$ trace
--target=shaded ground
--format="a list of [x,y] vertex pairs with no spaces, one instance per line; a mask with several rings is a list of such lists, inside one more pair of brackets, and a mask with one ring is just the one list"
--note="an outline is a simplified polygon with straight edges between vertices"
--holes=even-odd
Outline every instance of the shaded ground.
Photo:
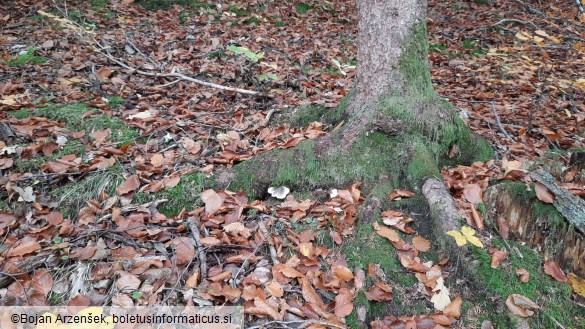
[[[324,190],[282,202],[266,195],[268,201],[250,201],[241,193],[208,191],[201,197],[207,177],[273,147],[288,148],[322,135],[334,128],[314,121],[325,121],[328,108],[336,107],[351,87],[355,62],[355,13],[352,1],[296,3],[232,2],[219,5],[183,1],[186,6],[151,12],[136,6],[93,0],[88,4],[23,1],[0,4],[4,16],[0,18],[1,122],[13,130],[2,130],[0,213],[2,284],[0,295],[8,303],[84,305],[88,303],[117,305],[196,304],[233,302],[246,305],[250,326],[272,317],[275,328],[303,318],[339,324],[343,316],[351,327],[358,326],[358,308],[367,309],[367,324],[386,315],[420,317],[400,321],[440,320],[431,300],[434,284],[417,278],[395,248],[397,241],[411,242],[412,230],[393,243],[375,233],[373,226],[354,226],[361,202],[358,186],[340,186],[337,197]],[[487,6],[465,1],[430,2],[429,41],[433,79],[437,92],[451,101],[472,129],[490,140],[497,152],[495,162],[443,171],[468,220],[474,220],[463,195],[464,186],[495,180],[505,169],[501,160],[517,160],[529,167],[540,156],[553,154],[557,166],[567,165],[570,148],[584,148],[585,129],[583,21],[579,21],[575,5],[570,1],[546,8],[536,3],[496,1]],[[513,326],[504,301],[512,293],[522,294],[543,307],[530,321],[532,327],[553,328],[556,320],[567,328],[585,326],[583,297],[572,293],[571,287],[543,274],[543,260],[532,250],[515,241],[504,242],[491,227],[477,234],[486,248],[469,247],[477,271],[470,276],[459,259],[450,259],[435,248],[420,252],[420,261],[438,263],[452,297],[462,296],[461,316],[452,327],[476,328],[487,318],[499,329]],[[124,68],[97,51],[92,37],[104,47],[102,51],[134,68],[155,73],[178,71],[199,80],[266,93],[274,97],[254,97],[167,78],[152,78]],[[416,196],[387,205],[415,219],[415,229],[424,236],[427,210],[417,206]],[[490,245],[511,252],[500,268],[491,268]],[[375,252],[369,253],[350,243],[353,235],[368,237]],[[515,271],[524,267],[530,274],[529,282],[521,284]],[[68,19],[78,25],[66,26],[37,10]],[[195,254],[202,250],[208,255],[207,274]],[[80,274],[89,279],[76,294],[70,288],[79,280]],[[573,186],[572,193],[585,195],[583,186]],[[164,2],[148,1],[155,8],[164,7]],[[289,124],[277,120],[292,113]],[[391,300],[382,283],[393,288]],[[190,223],[195,223],[202,232],[194,233]],[[451,310],[449,323],[459,317]],[[370,302],[373,293],[381,302]],[[300,112],[310,104],[312,111]]]

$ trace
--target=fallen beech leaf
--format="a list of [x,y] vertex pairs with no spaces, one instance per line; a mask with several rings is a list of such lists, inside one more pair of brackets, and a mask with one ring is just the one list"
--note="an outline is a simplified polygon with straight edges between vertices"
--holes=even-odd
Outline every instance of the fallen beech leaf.
[[[181,265],[186,264],[190,262],[194,259],[195,255],[195,249],[191,241],[188,237],[178,237],[173,240],[172,244],[174,247],[175,261],[177,265]],[[203,240],[202,243],[203,245]]]
[[583,297],[585,297],[585,279],[580,278],[576,275],[573,273],[569,273],[568,277],[570,284],[572,287],[574,292],[579,295]]
[[400,235],[399,237],[398,232],[392,229],[385,226],[380,225],[376,222],[374,222],[373,225],[375,230],[377,234],[388,239],[389,241],[394,242],[401,240]]
[[431,242],[427,239],[421,236],[416,236],[412,238],[412,243],[415,248],[421,252],[426,252],[431,249],[430,248],[431,246]]
[[100,82],[104,82],[112,73],[112,70],[108,68],[102,68],[98,70],[97,69],[96,75],[98,79]]
[[132,292],[136,290],[140,287],[141,281],[136,275],[123,271],[118,271],[119,278],[116,282],[116,288],[121,291],[124,292]]
[[461,310],[462,300],[460,296],[458,296],[449,304],[445,307],[442,311],[444,315],[450,318],[459,318]]
[[109,129],[104,129],[106,130],[101,130],[95,131],[90,134],[90,137],[94,138],[96,141],[100,142],[104,141],[110,136],[111,132],[111,130]]
[[126,179],[126,181],[116,188],[116,193],[119,195],[123,195],[127,194],[136,190],[140,187],[140,181],[137,175],[132,175]]
[[266,285],[266,289],[271,295],[275,297],[280,298],[284,295],[284,291],[282,287],[278,282],[272,281]]
[[535,186],[534,186],[537,198],[541,201],[545,203],[551,204],[554,202],[555,198],[554,196],[546,187],[539,183],[535,183]]
[[478,247],[483,248],[483,244],[478,238],[474,236],[476,231],[466,226],[461,227],[461,232],[453,230],[448,232],[447,231],[447,235],[454,237],[458,246],[463,246],[467,244],[467,242],[469,242]]
[[140,112],[139,112],[135,114],[128,116],[129,121],[130,120],[135,119],[145,119],[151,117],[152,117],[153,114],[148,110]]
[[414,193],[410,191],[402,189],[395,189],[389,196],[389,200],[392,201],[396,200],[400,200],[403,198],[408,198],[414,195]]
[[514,314],[523,317],[528,317],[533,315],[535,310],[541,309],[540,307],[528,298],[522,295],[518,294],[510,294],[506,301],[506,304],[509,310]]
[[385,283],[381,282],[377,282],[371,286],[369,290],[365,292],[366,298],[371,301],[376,301],[380,302],[390,300],[392,299],[392,287],[391,287]]
[[520,276],[520,281],[524,283],[528,282],[529,280],[529,273],[526,269],[522,268],[516,270],[516,274]]
[[497,250],[493,253],[492,252],[491,264],[491,268],[495,269],[496,268],[506,259],[509,253],[505,251]]
[[223,202],[221,197],[214,190],[208,189],[210,190],[203,191],[200,196],[205,205],[205,213],[210,216],[214,214],[221,207]]
[[321,298],[312,285],[310,279],[306,276],[304,276],[301,281],[301,290],[303,298],[309,303],[319,308],[323,308],[324,304]]
[[12,186],[12,190],[13,188],[19,195],[18,201],[33,202],[35,202],[36,198],[34,194],[33,188],[30,186],[25,187],[24,189],[19,187],[20,186]]
[[26,254],[32,253],[41,249],[41,248],[40,244],[36,241],[32,240],[30,241],[22,242],[16,246],[12,246],[8,251],[5,256],[11,257],[18,256],[22,256]]
[[334,314],[339,317],[345,317],[349,315],[353,310],[353,293],[347,288],[341,288],[335,298],[335,309]]
[[45,269],[41,269],[36,271],[31,279],[31,286],[39,293],[44,297],[46,297],[53,287],[53,280],[50,273]]
[[556,262],[550,260],[545,262],[544,267],[544,271],[545,273],[553,278],[558,281],[566,283],[570,283],[567,277]]
[[469,202],[473,204],[477,204],[482,202],[482,191],[481,187],[477,184],[469,184],[464,187],[463,192],[465,199]]
[[354,279],[354,275],[353,274],[347,267],[340,265],[334,265],[332,269],[332,273],[337,277],[345,282],[348,282]]
[[449,290],[444,284],[444,279],[440,276],[434,289],[432,290],[436,293],[432,297],[430,302],[433,302],[435,310],[441,311],[448,305],[451,303],[449,295]]
[[474,204],[470,204],[471,212],[472,212],[472,216],[475,226],[480,230],[482,230],[484,227],[484,222],[483,218],[477,211]]

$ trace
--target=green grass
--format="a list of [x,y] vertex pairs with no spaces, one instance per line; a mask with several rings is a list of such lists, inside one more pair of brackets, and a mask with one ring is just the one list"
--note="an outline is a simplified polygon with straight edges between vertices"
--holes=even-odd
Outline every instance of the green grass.
[[141,193],[137,193],[135,197],[135,203],[142,204],[155,200],[168,199],[169,201],[158,206],[159,211],[167,216],[173,216],[178,214],[183,208],[188,211],[203,205],[199,194],[206,189],[214,187],[213,182],[203,174],[199,173],[190,173],[181,177],[180,183],[175,187],[150,194]]
[[5,63],[9,66],[14,67],[18,67],[23,66],[28,64],[37,65],[42,64],[48,61],[49,59],[45,57],[37,56],[33,53],[35,53],[35,49],[33,48],[28,48],[27,53],[25,54],[19,55],[14,59],[9,61],[5,61]]
[[175,6],[197,8],[212,8],[216,5],[196,0],[139,0],[134,2],[147,10],[154,10],[152,11],[161,10],[170,10]]
[[[484,249],[472,248],[473,257],[478,261],[477,274],[479,283],[484,286],[486,291],[497,298],[495,302],[503,305],[510,294],[520,294],[529,298],[541,306],[541,310],[528,320],[533,328],[556,328],[556,324],[551,317],[567,328],[585,328],[585,312],[577,306],[570,302],[572,291],[571,286],[554,280],[544,273],[542,260],[536,252],[529,248],[509,240],[508,244],[518,249],[522,257],[511,251],[508,257],[509,267],[506,263],[495,269],[491,269],[491,256]],[[506,312],[502,315],[490,310],[482,319],[490,319],[497,328],[513,328],[513,322]],[[530,274],[530,280],[526,283],[521,282],[515,272],[519,268],[525,268]],[[492,243],[502,249],[506,248],[506,244],[498,239],[493,239]],[[487,295],[483,291],[480,295]]]
[[42,164],[51,161],[53,161],[67,155],[73,154],[77,156],[80,156],[85,153],[86,149],[85,145],[75,140],[70,140],[59,150],[49,156],[44,156],[41,154],[37,154],[27,159],[19,158],[14,160],[14,165],[13,167],[16,172],[23,173],[31,173],[40,172]]
[[308,12],[311,7],[311,5],[304,3],[297,3],[295,6],[295,8],[296,12],[300,14],[304,14]]
[[[109,117],[103,114],[96,109],[90,108],[86,105],[81,103],[64,105],[56,104],[50,104],[40,108],[34,109],[24,109],[10,113],[15,117],[21,119],[32,116],[37,116],[46,118],[64,123],[66,128],[71,131],[79,131],[83,130],[88,134],[95,131],[109,129],[113,132],[107,140],[123,144],[133,142],[139,135],[137,131],[130,128],[121,120],[115,117]],[[124,102],[122,98],[114,97],[110,99],[110,106],[115,107]],[[93,112],[93,115],[84,118],[80,117],[87,112]]]

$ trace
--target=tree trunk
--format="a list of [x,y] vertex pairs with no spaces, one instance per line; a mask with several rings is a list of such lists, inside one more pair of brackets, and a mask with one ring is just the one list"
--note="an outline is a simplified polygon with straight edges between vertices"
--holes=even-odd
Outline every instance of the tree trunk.
[[[439,167],[444,164],[470,163],[474,161],[486,161],[492,157],[491,146],[481,139],[475,139],[468,128],[458,117],[448,103],[439,99],[434,92],[430,75],[425,17],[426,0],[357,0],[359,22],[357,75],[354,88],[331,117],[339,121],[345,117],[345,126],[325,137],[301,142],[294,148],[268,151],[238,165],[218,179],[219,185],[246,191],[251,198],[265,198],[269,186],[288,186],[292,193],[317,191],[329,188],[340,188],[359,181],[366,198],[359,215],[360,222],[355,229],[354,245],[358,245],[359,257],[379,259],[379,245],[372,243],[373,232],[371,222],[380,219],[380,210],[396,207],[388,202],[388,196],[396,187],[421,192],[421,181],[428,177],[440,177]],[[423,215],[416,222],[427,226],[441,246],[447,245],[443,230],[456,224],[432,225],[429,214],[457,213],[449,209],[430,209],[420,192],[406,210]],[[426,188],[425,195],[439,195],[431,188]],[[442,203],[434,199],[430,207],[440,207]],[[451,248],[452,256],[456,255],[463,248]],[[446,222],[457,218],[432,218]],[[359,263],[349,261],[352,267]]]

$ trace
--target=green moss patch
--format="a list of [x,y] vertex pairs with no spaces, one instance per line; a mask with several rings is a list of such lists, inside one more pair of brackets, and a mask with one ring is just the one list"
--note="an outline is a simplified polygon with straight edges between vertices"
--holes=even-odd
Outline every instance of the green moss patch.
[[[544,273],[542,258],[533,250],[516,242],[508,241],[507,245],[501,239],[492,239],[492,243],[501,249],[507,248],[508,245],[519,251],[520,255],[511,249],[506,263],[495,269],[491,268],[491,256],[484,249],[472,248],[473,258],[477,261],[476,275],[477,283],[490,295],[496,296],[495,305],[490,306],[486,299],[478,302],[483,305],[488,312],[479,319],[478,326],[485,319],[491,320],[497,328],[514,328],[514,318],[509,316],[508,311],[502,312],[495,311],[499,304],[505,309],[505,301],[510,294],[521,294],[531,299],[543,308],[528,320],[532,328],[557,328],[556,320],[566,328],[585,328],[585,312],[578,306],[570,302],[572,293],[571,286],[554,280]],[[526,269],[530,275],[530,279],[526,284],[520,281],[515,271],[521,268]]]
[[158,210],[167,216],[173,216],[179,214],[182,209],[189,211],[203,205],[199,194],[206,189],[213,188],[214,184],[213,180],[200,173],[191,173],[182,176],[179,184],[173,188],[162,190],[158,192],[150,194],[141,193],[137,193],[133,203],[142,204],[155,200],[167,199],[168,201],[159,205]]
[[29,47],[26,54],[18,55],[15,59],[8,61],[3,62],[12,67],[18,67],[28,65],[37,65],[42,64],[48,61],[49,59],[45,57],[35,55],[35,49]]
[[[121,119],[114,117],[109,117],[101,113],[99,110],[91,108],[81,102],[77,104],[69,104],[65,105],[55,104],[50,104],[46,106],[35,109],[25,109],[10,113],[15,117],[20,119],[33,116],[43,117],[52,120],[63,122],[68,130],[73,132],[83,130],[88,134],[95,131],[110,129],[112,132],[108,139],[109,141],[123,144],[133,142],[139,135],[138,131],[130,129]],[[115,97],[111,99],[111,106],[116,107],[123,103],[123,99]]]

